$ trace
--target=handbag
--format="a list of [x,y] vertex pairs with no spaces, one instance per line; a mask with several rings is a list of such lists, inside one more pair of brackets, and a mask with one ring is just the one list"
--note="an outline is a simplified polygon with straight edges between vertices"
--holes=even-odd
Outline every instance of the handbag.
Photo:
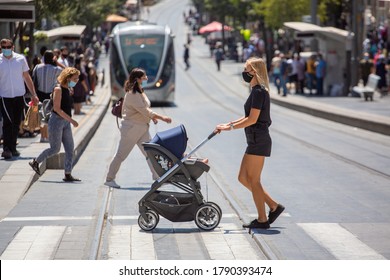
[[23,128],[28,131],[32,133],[33,132],[40,129],[40,121],[38,109],[38,105],[35,105],[30,102],[28,110],[26,114],[25,119],[23,123]]
[[119,124],[118,119],[121,118],[122,118],[122,110],[124,98],[122,96],[120,99],[116,101],[116,102],[113,106],[111,112],[115,117],[116,115],[116,120],[118,128],[119,128]]

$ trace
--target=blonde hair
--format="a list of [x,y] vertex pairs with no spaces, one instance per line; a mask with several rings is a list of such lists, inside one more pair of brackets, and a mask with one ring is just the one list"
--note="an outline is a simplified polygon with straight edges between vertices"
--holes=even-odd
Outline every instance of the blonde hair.
[[256,72],[255,76],[257,81],[259,85],[263,85],[268,91],[269,93],[269,81],[266,64],[264,60],[262,58],[252,57],[247,60],[247,64],[251,66],[254,71]]
[[73,67],[66,67],[65,70],[64,68],[58,77],[57,80],[61,85],[64,85],[68,83],[68,78],[69,80],[72,76],[77,75],[79,76],[80,75],[80,71]]

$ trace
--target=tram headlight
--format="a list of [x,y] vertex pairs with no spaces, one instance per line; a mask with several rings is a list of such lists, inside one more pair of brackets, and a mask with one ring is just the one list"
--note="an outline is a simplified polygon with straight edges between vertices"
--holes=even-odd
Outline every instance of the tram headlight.
[[163,81],[161,79],[157,81],[155,85],[157,88],[161,86]]

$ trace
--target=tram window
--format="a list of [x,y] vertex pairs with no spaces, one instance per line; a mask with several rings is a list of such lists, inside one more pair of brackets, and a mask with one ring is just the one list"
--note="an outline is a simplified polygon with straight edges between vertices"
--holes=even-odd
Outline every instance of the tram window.
[[146,72],[148,76],[151,81],[155,79],[158,72],[159,66],[161,62],[164,43],[165,42],[164,35],[156,34],[157,35],[149,34],[144,37],[140,37],[140,35],[134,34],[128,34],[120,36],[122,54],[125,59],[126,67],[129,73],[134,67],[139,67],[143,68]]
[[161,76],[162,82],[161,86],[164,86],[169,80],[171,76],[174,69],[174,47],[172,42],[169,47],[169,48],[166,59],[165,61],[163,70]]
[[120,61],[118,52],[117,48],[115,44],[112,44],[111,55],[111,63],[114,71],[114,75],[117,81],[120,85],[124,85],[126,78],[126,76],[122,67],[121,61]]

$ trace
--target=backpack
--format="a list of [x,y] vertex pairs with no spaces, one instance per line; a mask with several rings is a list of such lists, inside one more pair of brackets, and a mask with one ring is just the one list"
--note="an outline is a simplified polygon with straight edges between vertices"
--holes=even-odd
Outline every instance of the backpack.
[[116,120],[118,128],[119,128],[118,118],[122,118],[122,108],[124,99],[122,96],[120,99],[116,101],[116,102],[113,106],[111,112],[115,117],[116,115]]

